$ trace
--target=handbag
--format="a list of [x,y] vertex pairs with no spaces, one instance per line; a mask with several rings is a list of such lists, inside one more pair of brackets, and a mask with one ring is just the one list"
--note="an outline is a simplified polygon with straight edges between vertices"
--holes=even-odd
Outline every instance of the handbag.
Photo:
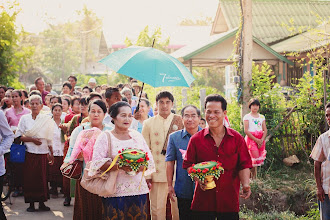
[[61,170],[63,176],[64,176],[70,179],[74,179],[77,180],[81,178],[82,168],[82,164],[83,162],[79,160],[75,160],[75,161],[67,166]]
[[16,144],[12,144],[10,150],[10,162],[17,163],[24,163],[25,161],[26,146],[24,145]]
[[[105,172],[100,171],[96,174],[92,176],[89,176],[88,173],[90,169],[91,163],[92,161],[88,162],[84,170],[84,172],[80,183],[82,187],[91,193],[96,194],[102,197],[107,197],[112,195],[116,190],[116,184],[118,172],[118,170],[109,172],[107,172],[115,165],[116,161],[115,158],[109,167]],[[109,148],[109,159],[111,155],[111,140],[109,132],[105,132],[107,135],[108,142]]]

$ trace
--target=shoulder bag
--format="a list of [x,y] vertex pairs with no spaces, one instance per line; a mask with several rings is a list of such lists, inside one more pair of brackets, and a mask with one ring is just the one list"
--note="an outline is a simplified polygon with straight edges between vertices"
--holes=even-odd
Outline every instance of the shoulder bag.
[[[88,162],[84,170],[83,176],[80,183],[82,187],[91,193],[96,194],[102,197],[107,197],[112,195],[116,190],[116,184],[118,172],[118,170],[114,171],[107,172],[108,171],[114,166],[116,161],[114,160],[111,164],[109,168],[105,172],[99,171],[98,172],[98,173],[93,176],[89,176],[88,174],[91,164],[92,161]],[[104,132],[107,134],[109,148],[108,152],[108,156],[110,159],[111,155],[111,140],[110,135],[108,131]]]

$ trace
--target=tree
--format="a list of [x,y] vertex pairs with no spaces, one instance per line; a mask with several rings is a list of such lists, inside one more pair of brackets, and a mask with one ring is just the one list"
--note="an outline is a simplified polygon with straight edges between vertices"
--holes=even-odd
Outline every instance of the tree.
[[0,84],[13,86],[17,88],[21,88],[24,86],[17,80],[18,71],[22,70],[23,67],[27,59],[33,52],[32,48],[24,47],[20,47],[18,44],[19,35],[15,24],[16,20],[16,17],[19,12],[17,3],[9,5],[3,6],[0,9],[0,72]]

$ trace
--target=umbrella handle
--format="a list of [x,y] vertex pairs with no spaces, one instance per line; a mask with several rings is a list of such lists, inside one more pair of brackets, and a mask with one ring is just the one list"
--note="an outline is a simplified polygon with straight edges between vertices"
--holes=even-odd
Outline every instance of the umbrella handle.
[[144,82],[142,85],[142,87],[139,98],[138,104],[135,111],[136,112],[140,111],[139,110],[139,106],[142,94],[144,86]]

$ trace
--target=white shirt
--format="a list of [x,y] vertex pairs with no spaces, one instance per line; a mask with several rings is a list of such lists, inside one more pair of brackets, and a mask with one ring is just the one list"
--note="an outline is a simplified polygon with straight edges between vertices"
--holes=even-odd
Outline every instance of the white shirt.
[[56,122],[54,126],[54,130],[53,147],[53,155],[56,156],[63,156],[64,143],[61,142],[61,130],[56,124]]
[[[35,123],[35,121],[32,117],[32,114],[25,114],[27,115],[23,115],[20,120],[18,126],[18,128],[15,134],[15,138],[16,138],[23,135],[26,131],[31,129]],[[42,143],[41,145],[37,145],[32,142],[25,142],[25,144],[27,148],[27,152],[37,154],[48,154],[49,152],[48,145],[52,145],[52,143],[50,142],[48,143],[46,139],[40,139]],[[36,137],[31,137],[34,138]]]
[[265,117],[263,115],[259,114],[259,118],[258,116],[257,118],[253,117],[250,113],[248,114],[243,117],[243,121],[249,121],[249,127],[248,131],[253,132],[257,131],[261,131],[263,130],[262,128],[262,124],[264,120],[265,122]]

